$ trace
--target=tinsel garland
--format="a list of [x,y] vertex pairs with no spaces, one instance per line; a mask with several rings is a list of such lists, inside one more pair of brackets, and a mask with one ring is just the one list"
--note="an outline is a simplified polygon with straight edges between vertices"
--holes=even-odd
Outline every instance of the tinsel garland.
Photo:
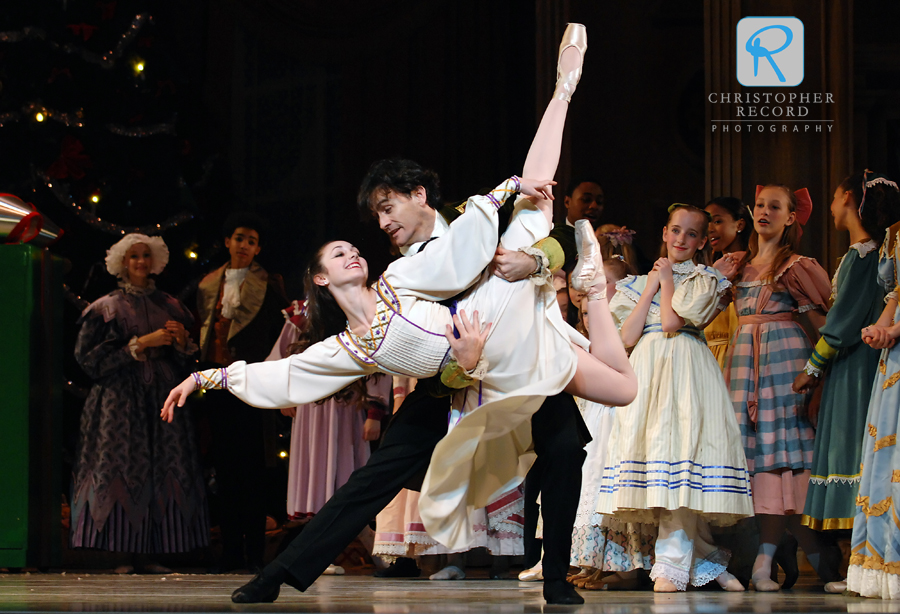
[[[79,205],[68,197],[67,186],[62,182],[53,180],[44,173],[40,173],[38,177],[62,204],[66,205],[83,221],[93,228],[115,235],[123,235],[131,233],[139,233],[151,236],[158,234],[189,220],[194,218],[192,213],[185,211],[170,217],[160,224],[153,224],[137,227],[128,227],[105,221]],[[179,179],[179,184],[185,186],[184,179]]]
[[[102,54],[96,53],[72,44],[61,45],[53,41],[48,41],[49,47],[54,50],[59,50],[65,53],[81,57],[84,61],[98,65],[106,69],[111,69],[122,56],[126,48],[136,37],[145,24],[152,22],[152,16],[148,14],[138,14],[132,21],[127,30],[123,33],[114,49]],[[30,39],[47,40],[47,33],[43,29],[31,27],[26,27],[19,31],[0,32],[0,42],[15,43]]]
[[[58,122],[68,127],[84,128],[83,115],[83,110],[69,113],[65,113],[45,107],[39,103],[31,102],[22,106],[20,111],[9,112],[0,114],[0,128],[8,124],[32,118],[38,113],[43,114],[46,119]],[[177,119],[177,113],[170,122],[152,124],[140,127],[131,127],[119,124],[109,123],[105,125],[106,129],[115,134],[128,137],[145,137],[160,134],[175,134],[175,123]]]

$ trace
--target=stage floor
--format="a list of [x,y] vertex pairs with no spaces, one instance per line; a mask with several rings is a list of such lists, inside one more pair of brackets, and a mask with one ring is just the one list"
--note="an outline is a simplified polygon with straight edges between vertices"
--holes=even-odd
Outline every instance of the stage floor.
[[426,579],[381,580],[368,576],[334,576],[320,578],[305,594],[285,586],[277,603],[243,606],[230,602],[230,592],[251,578],[237,575],[207,575],[123,576],[67,572],[67,573],[0,574],[0,612],[112,612],[233,612],[392,613],[497,613],[566,612],[620,614],[666,614],[727,612],[770,613],[815,612],[821,614],[844,612],[900,612],[900,601],[885,601],[823,594],[820,586],[805,586],[781,593],[727,593],[717,590],[691,591],[679,594],[655,594],[649,591],[633,592],[581,591],[587,602],[581,606],[546,606],[542,600],[540,583],[478,579],[448,582],[433,582]]

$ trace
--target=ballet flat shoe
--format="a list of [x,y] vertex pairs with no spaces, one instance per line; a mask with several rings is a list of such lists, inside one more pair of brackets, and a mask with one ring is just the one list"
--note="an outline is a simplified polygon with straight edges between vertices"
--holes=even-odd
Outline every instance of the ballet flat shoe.
[[534,567],[524,570],[518,574],[518,581],[528,582],[543,581],[542,566],[543,565],[539,564]]
[[826,593],[834,594],[838,594],[842,593],[848,589],[847,581],[834,581],[826,583],[824,589]]
[[575,23],[569,23],[563,35],[559,50],[558,59],[557,81],[554,93],[554,98],[569,102],[582,74],[582,66],[565,74],[561,72],[560,61],[564,51],[570,47],[576,48],[581,55],[582,63],[587,49],[587,40],[586,29],[584,25]]
[[583,219],[575,222],[575,238],[578,261],[571,275],[571,285],[575,290],[587,292],[594,286],[600,286],[605,290],[606,280],[600,246],[589,220]]

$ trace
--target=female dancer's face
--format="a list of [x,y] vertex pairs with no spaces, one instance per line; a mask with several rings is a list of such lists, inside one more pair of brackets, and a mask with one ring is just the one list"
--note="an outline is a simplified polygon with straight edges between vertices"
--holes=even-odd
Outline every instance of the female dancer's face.
[[691,211],[682,208],[675,210],[663,232],[663,239],[666,245],[668,257],[672,262],[683,262],[692,259],[697,250],[701,249],[705,246],[707,239],[704,226],[708,223],[705,215],[696,211]]
[[848,219],[855,217],[859,218],[857,206],[851,197],[851,193],[844,190],[839,185],[833,196],[833,202],[831,203],[830,210],[833,217],[836,230],[840,231],[844,231],[848,229]]
[[736,220],[726,208],[716,204],[710,204],[704,209],[710,214],[711,218],[708,229],[708,236],[711,247],[714,252],[735,251],[729,249],[734,243],[738,235],[744,228],[744,220],[740,219]]
[[149,247],[143,243],[136,243],[129,248],[125,255],[124,260],[127,278],[129,282],[135,285],[143,285],[151,271],[153,263],[152,253]]
[[762,190],[757,197],[753,211],[754,228],[760,237],[766,238],[781,237],[786,226],[794,223],[796,219],[795,213],[790,210],[790,200],[788,195],[783,189],[776,187],[767,187]]
[[367,262],[360,256],[357,248],[345,241],[336,241],[328,244],[323,248],[320,260],[322,272],[314,276],[315,283],[322,286],[351,286],[360,285],[365,286],[368,278],[368,269]]

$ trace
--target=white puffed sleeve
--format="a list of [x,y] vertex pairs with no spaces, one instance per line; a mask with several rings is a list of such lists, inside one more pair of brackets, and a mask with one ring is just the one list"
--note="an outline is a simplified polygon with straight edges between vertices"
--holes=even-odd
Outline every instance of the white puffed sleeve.
[[712,320],[716,314],[722,296],[732,284],[720,274],[716,269],[702,265],[697,265],[695,271],[689,274],[675,289],[672,300],[673,310],[690,325],[697,326],[702,326]]
[[284,408],[314,402],[338,392],[359,378],[377,372],[376,367],[365,367],[352,358],[348,352],[342,348],[336,337],[332,337],[311,346],[303,352],[284,359],[250,364],[240,361],[231,364],[227,369],[227,389],[247,404],[262,408]]
[[616,287],[616,292],[609,304],[610,311],[617,329],[621,330],[625,321],[633,311],[640,297],[640,293],[646,285],[646,276],[637,277],[630,275],[617,282]]

